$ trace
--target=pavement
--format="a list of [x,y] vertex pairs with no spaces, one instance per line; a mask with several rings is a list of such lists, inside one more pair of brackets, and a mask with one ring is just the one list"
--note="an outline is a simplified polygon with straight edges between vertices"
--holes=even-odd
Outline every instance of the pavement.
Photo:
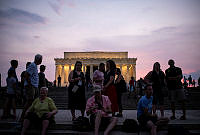
[[[180,110],[176,110],[176,115],[177,119],[173,120],[170,120],[169,124],[170,123],[187,123],[200,124],[200,110],[187,110],[186,113],[186,120],[182,120],[178,119],[182,116],[182,111]],[[57,124],[58,123],[68,122],[72,120],[71,114],[70,110],[58,110],[58,112],[55,116],[55,120]],[[123,117],[119,117],[118,122],[120,123],[124,121],[126,119],[136,119],[137,113],[137,111],[135,110],[123,110]],[[10,121],[17,122],[19,120],[22,110],[23,109],[17,109],[16,111],[17,115],[17,119],[15,120],[8,120]],[[165,117],[169,117],[168,118],[172,115],[171,110],[165,110]],[[77,110],[76,113],[76,117],[80,116],[81,114],[79,110]],[[2,114],[3,110],[1,108],[0,110],[0,116],[2,116]],[[160,116],[160,112],[159,111],[157,112],[158,116]],[[87,117],[89,117],[85,115],[87,114],[84,115]]]
[[[173,120],[170,120],[169,125],[174,125],[174,124],[187,126],[187,129],[197,131],[197,134],[200,134],[200,110],[188,110],[186,111],[187,115],[187,119],[185,120],[179,120],[179,119],[182,115],[182,111],[177,109],[176,114],[177,119]],[[57,125],[59,126],[72,124],[72,119],[70,110],[58,110],[58,112],[55,116],[55,120]],[[67,130],[66,128],[63,129],[60,127],[62,129],[58,130],[50,130],[48,134],[52,135],[57,134],[55,135],[59,134],[63,135],[64,134],[74,134],[87,135],[91,135],[93,134],[92,130],[91,132],[80,132],[71,130]],[[123,110],[123,117],[119,117],[117,125],[122,125],[124,120],[127,119],[136,119],[137,110]],[[16,114],[17,112],[17,119],[15,120],[10,119],[6,120],[0,120],[0,123],[17,123],[18,119],[19,120],[22,110],[23,109],[17,109]],[[116,130],[111,132],[111,135],[134,135],[138,135],[135,133],[128,133],[118,130]],[[165,130],[158,131],[158,135],[168,135],[167,129]],[[169,118],[172,114],[170,110],[165,110],[165,116]],[[149,133],[147,132],[140,132],[140,135],[149,135]],[[76,117],[77,117],[81,115],[80,111],[76,111]],[[3,110],[1,108],[0,110],[0,116],[2,116],[2,114]],[[159,110],[157,113],[159,117],[160,115]],[[13,134],[17,133],[15,129]],[[104,133],[101,130],[100,135]],[[5,129],[1,129],[0,127],[0,131]],[[4,133],[3,131],[0,133]],[[87,117],[89,116],[84,115]]]

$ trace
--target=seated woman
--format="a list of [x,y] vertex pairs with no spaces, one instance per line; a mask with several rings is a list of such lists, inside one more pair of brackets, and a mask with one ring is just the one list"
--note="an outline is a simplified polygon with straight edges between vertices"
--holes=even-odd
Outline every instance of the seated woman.
[[156,135],[157,133],[157,126],[160,125],[164,125],[168,123],[169,121],[170,120],[166,117],[164,117],[158,118],[156,114],[152,114],[152,103],[153,99],[152,92],[153,94],[152,84],[147,84],[145,87],[145,95],[141,97],[138,103],[137,110],[137,118],[139,122],[142,127],[146,127],[150,129],[151,131],[151,135]]
[[118,118],[109,116],[112,112],[111,107],[111,103],[108,97],[108,96],[101,95],[101,91],[102,89],[99,85],[95,85],[93,89],[94,94],[95,95],[88,99],[86,106],[86,111],[87,115],[90,115],[90,121],[92,124],[92,126],[94,122],[95,124],[95,135],[98,135],[98,131],[101,123],[105,125],[108,124],[108,125],[104,133],[104,135],[108,135],[111,130],[113,129],[117,122],[117,119]]
[[31,123],[35,124],[37,125],[42,124],[42,135],[45,135],[46,133],[46,131],[50,123],[54,122],[54,116],[57,112],[57,109],[55,105],[53,100],[51,98],[47,97],[48,89],[47,87],[42,87],[40,90],[40,97],[36,98],[29,109],[26,112],[22,130],[21,135],[24,135],[27,129]]

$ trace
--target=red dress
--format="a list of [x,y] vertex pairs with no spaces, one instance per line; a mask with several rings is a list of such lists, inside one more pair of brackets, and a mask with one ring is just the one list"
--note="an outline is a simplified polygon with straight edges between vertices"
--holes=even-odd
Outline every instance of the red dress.
[[[104,95],[108,96],[111,102],[112,113],[113,112],[118,112],[118,107],[117,98],[117,94],[116,89],[114,85],[114,79],[113,82],[107,87],[103,93],[103,95]],[[104,86],[109,82],[110,78],[110,76],[116,77],[115,76],[115,72],[113,71],[109,71],[111,72],[106,72],[105,76],[103,77],[105,78],[104,82]]]

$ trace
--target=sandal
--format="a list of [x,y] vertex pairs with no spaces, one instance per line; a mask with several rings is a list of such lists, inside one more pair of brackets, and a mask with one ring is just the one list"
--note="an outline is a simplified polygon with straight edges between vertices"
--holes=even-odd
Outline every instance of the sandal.
[[171,116],[170,118],[171,120],[175,120],[177,118],[175,116]]
[[186,120],[186,117],[184,115],[180,117],[180,120]]

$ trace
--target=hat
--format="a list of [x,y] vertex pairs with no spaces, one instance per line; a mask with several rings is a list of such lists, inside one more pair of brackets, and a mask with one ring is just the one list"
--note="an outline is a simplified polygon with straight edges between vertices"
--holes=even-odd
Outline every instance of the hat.
[[100,92],[102,89],[99,85],[93,85],[93,92]]

